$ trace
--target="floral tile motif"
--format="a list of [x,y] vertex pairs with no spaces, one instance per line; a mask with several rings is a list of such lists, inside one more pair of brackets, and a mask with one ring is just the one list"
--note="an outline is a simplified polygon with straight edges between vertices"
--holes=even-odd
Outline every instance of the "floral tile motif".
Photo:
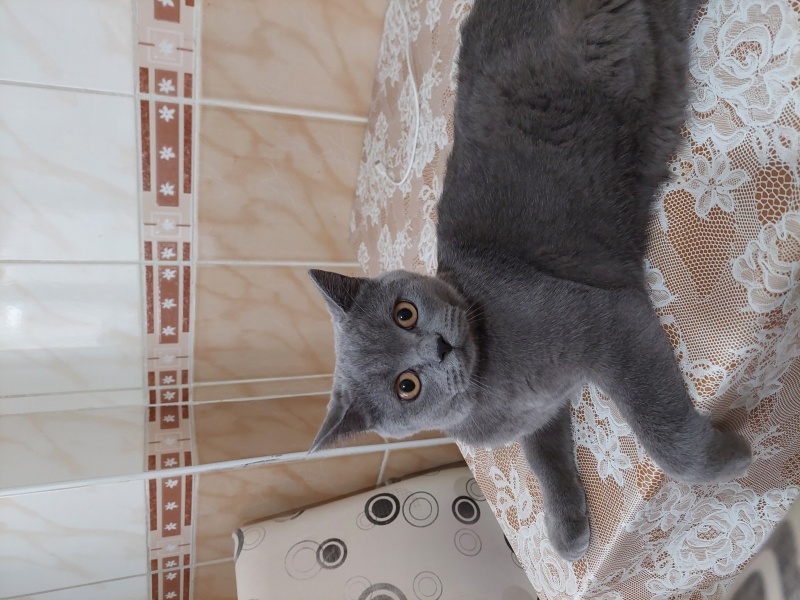
[[[147,468],[152,471],[191,466],[195,462],[192,453],[191,387],[191,362],[192,230],[193,200],[192,177],[192,149],[194,130],[194,0],[137,0],[138,57],[138,107],[140,120],[142,224],[145,266],[147,374],[149,408],[147,428]],[[192,475],[154,479],[148,483],[150,584],[152,600],[191,598],[192,531]]]

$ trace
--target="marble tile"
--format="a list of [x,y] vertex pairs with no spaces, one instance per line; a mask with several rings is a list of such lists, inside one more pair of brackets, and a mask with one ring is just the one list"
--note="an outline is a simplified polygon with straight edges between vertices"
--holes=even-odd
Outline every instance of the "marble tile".
[[283,260],[335,262],[356,262],[356,257],[348,241],[350,216],[365,129],[364,125],[291,116],[206,107],[201,114],[198,199],[199,203],[199,252],[202,259],[247,260]]
[[[306,268],[291,267],[202,265],[197,270],[194,372],[195,381],[217,381],[294,376],[333,372],[334,364],[333,331],[329,315],[321,296],[308,277]],[[362,273],[356,268],[341,268],[340,272],[354,275]]]
[[92,486],[0,498],[0,597],[28,594],[143,574],[147,572],[145,483],[141,480],[122,483]]
[[26,600],[84,600],[91,599],[136,600],[145,600],[148,596],[148,577],[144,575],[131,577],[82,586],[75,587],[49,592],[38,593],[26,596]]
[[0,360],[4,373],[0,380],[0,396],[30,395],[139,387],[143,385],[141,307],[142,301],[140,268],[136,265],[48,264],[0,264]]
[[40,413],[0,416],[0,488],[76,480],[95,477],[138,473],[144,469],[144,448],[145,406]]
[[383,0],[251,0],[207,0],[203,5],[203,21],[201,59],[203,65],[202,92],[205,97],[367,116],[387,1]]
[[193,600],[237,600],[237,593],[234,566],[234,561],[230,561],[208,565],[197,565],[194,570],[194,585]]
[[0,397],[0,415],[24,414],[42,412],[62,411],[144,405],[147,401],[145,389],[139,389],[79,392],[66,394],[10,396]]
[[391,479],[403,477],[427,470],[457,462],[463,462],[463,457],[457,446],[453,443],[444,445],[410,449],[396,450],[390,450],[383,474],[383,482]]
[[7,80],[129,93],[133,93],[133,25],[131,0],[35,0],[4,0],[0,5],[0,80]]
[[[195,407],[195,436],[200,463],[209,463],[297,452],[304,452],[308,450],[326,413],[328,396],[308,396],[254,401],[213,403]],[[349,441],[347,445],[383,444],[383,439],[375,434],[365,434]]]
[[195,387],[193,393],[194,402],[221,401],[248,398],[256,399],[261,398],[272,398],[311,394],[329,393],[332,387],[332,375],[323,375],[288,379],[282,378],[246,383],[234,382],[215,385],[207,385]]
[[375,453],[283,463],[200,474],[197,504],[196,529],[196,561],[201,562],[233,557],[232,531],[247,522],[374,487],[384,453]]
[[[0,174],[0,259],[67,261],[71,260],[134,261],[139,259],[139,225],[136,189],[137,168],[134,99],[0,84],[0,160],[5,165]],[[3,23],[2,11],[9,6],[0,3],[0,23]]]

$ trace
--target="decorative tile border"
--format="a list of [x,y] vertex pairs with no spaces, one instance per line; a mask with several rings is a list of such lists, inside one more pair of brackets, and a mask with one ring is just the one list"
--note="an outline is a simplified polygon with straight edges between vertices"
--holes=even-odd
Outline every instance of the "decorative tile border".
[[[191,402],[192,266],[193,197],[192,189],[195,79],[194,0],[137,0],[138,59],[138,89],[141,159],[140,200],[142,204],[145,283],[147,374],[149,401],[147,429],[147,469],[152,471],[193,466],[193,439]],[[194,480],[192,474],[151,480],[148,485],[149,515],[149,555],[151,600],[190,600],[191,583],[193,524],[192,495]]]

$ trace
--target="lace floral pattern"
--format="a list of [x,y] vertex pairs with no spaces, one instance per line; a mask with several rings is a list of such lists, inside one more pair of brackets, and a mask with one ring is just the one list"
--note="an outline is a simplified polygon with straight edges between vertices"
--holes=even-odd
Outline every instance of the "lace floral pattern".
[[[587,557],[572,564],[562,561],[547,540],[539,488],[516,444],[497,449],[461,448],[535,588],[547,599],[719,598],[798,495],[800,483],[800,145],[800,4],[789,0],[716,0],[702,4],[692,30],[691,100],[681,149],[671,162],[672,178],[658,194],[645,270],[648,289],[698,408],[749,438],[757,459],[747,479],[714,486],[688,486],[668,479],[646,455],[609,398],[592,385],[572,401],[576,455],[589,502],[593,536]],[[436,210],[453,133],[454,79],[459,27],[473,0],[390,0],[351,226],[351,239],[365,270],[371,274],[400,267],[433,274],[436,268]]]

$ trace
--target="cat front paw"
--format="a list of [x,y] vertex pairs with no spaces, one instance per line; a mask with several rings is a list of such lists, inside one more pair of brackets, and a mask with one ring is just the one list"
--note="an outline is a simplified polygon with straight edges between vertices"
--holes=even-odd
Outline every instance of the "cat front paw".
[[745,439],[736,434],[722,431],[713,426],[711,435],[708,440],[692,459],[684,464],[671,464],[671,471],[666,469],[667,473],[684,483],[701,485],[726,482],[746,476],[753,459],[750,445]]
[[590,526],[588,512],[585,507],[581,510],[571,513],[552,515],[545,513],[545,523],[549,541],[561,557],[570,562],[576,561],[585,555],[590,542]]
[[746,476],[753,459],[750,444],[743,438],[737,434],[725,432],[715,429],[713,437],[708,449],[708,458],[706,482],[713,483],[721,483]]

